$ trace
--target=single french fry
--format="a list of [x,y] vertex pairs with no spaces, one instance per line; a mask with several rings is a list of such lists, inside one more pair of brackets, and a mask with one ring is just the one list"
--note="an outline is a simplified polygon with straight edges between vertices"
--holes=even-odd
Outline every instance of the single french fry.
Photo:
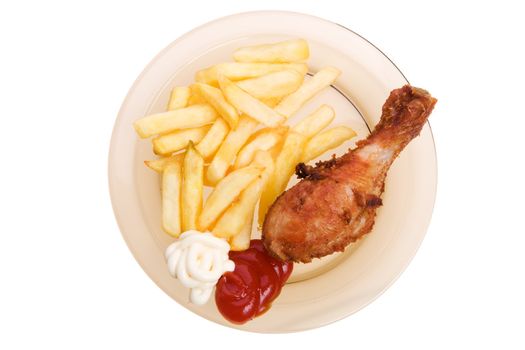
[[258,124],[258,122],[244,115],[240,117],[238,125],[235,130],[230,130],[228,134],[220,146],[213,158],[206,172],[206,182],[213,185],[218,183],[223,178],[238,152],[254,132]]
[[219,219],[212,231],[215,236],[227,239],[240,233],[244,226],[249,222],[253,216],[254,209],[260,197],[262,186],[262,178],[259,177],[252,182],[247,188],[242,191],[238,199],[232,203],[232,204]]
[[234,165],[234,169],[241,168],[248,165],[253,159],[255,154],[258,150],[266,151],[277,145],[282,139],[284,135],[287,131],[289,127],[280,127],[276,128],[269,128],[263,129],[254,134],[251,138],[239,152],[235,161]]
[[165,167],[174,163],[179,163],[183,161],[184,157],[184,153],[179,153],[168,157],[164,157],[153,160],[149,160],[144,161],[145,165],[151,169],[159,173],[162,173]]
[[287,96],[275,107],[275,111],[288,118],[298,111],[304,104],[319,92],[333,83],[340,74],[339,70],[333,67],[325,67],[318,72],[310,79],[305,81],[297,91]]
[[192,141],[190,141],[187,148],[183,162],[182,177],[182,211],[181,215],[182,219],[182,230],[183,232],[197,228],[197,220],[201,212],[202,208],[203,182],[203,173],[204,161],[201,155],[196,150]]
[[[231,250],[236,251],[240,251],[245,250],[249,248],[251,238],[253,221],[253,209],[252,212],[247,223],[244,226],[239,233],[234,236],[230,238],[230,242]],[[272,157],[268,151],[257,151],[251,165],[264,167],[263,173],[261,174],[262,186],[266,183],[271,175],[274,171],[274,162]]]
[[239,116],[236,109],[229,103],[225,99],[220,89],[205,84],[199,83],[195,83],[192,88],[206,100],[224,119],[229,125],[233,129],[235,128],[238,122]]
[[273,158],[270,153],[271,152],[266,151],[258,150],[255,155],[250,165],[264,167],[261,177],[263,181],[263,187],[274,172],[275,168],[275,163]]
[[195,105],[161,113],[153,114],[138,120],[133,124],[136,131],[141,138],[146,138],[154,135],[167,133],[175,130],[193,128],[199,127],[213,123],[217,117],[217,113],[214,108],[206,104],[202,105]]
[[251,236],[252,232],[253,218],[253,214],[249,221],[244,226],[241,231],[236,235],[230,238],[230,250],[235,251],[242,251],[248,249],[250,245]]
[[177,238],[181,232],[181,220],[180,216],[181,208],[180,200],[181,184],[181,162],[175,162],[165,167],[162,174],[162,224],[164,231]]
[[260,175],[264,169],[260,167],[250,166],[233,171],[221,180],[214,189],[208,198],[197,221],[197,226],[200,231],[204,231],[210,228],[217,219],[249,184],[255,180]]
[[176,152],[183,149],[187,146],[190,141],[196,143],[202,140],[210,128],[209,126],[204,126],[196,128],[179,130],[171,133],[159,136],[153,139],[153,149],[155,154],[160,155],[167,155],[171,153]]
[[308,139],[304,135],[291,131],[287,135],[281,150],[275,162],[275,170],[266,183],[264,187],[259,205],[259,224],[262,225],[265,215],[269,208],[278,196],[285,190],[290,178],[293,174],[296,166],[301,160],[302,151]]
[[305,163],[316,158],[331,149],[333,149],[345,142],[356,136],[355,130],[345,126],[338,126],[313,136],[306,144],[300,161]]
[[292,130],[298,133],[302,134],[308,138],[310,138],[317,134],[323,129],[331,123],[335,116],[335,113],[332,107],[326,105],[322,105],[316,110],[308,116],[295,125]]
[[222,142],[228,133],[229,128],[226,122],[222,118],[218,118],[208,131],[202,140],[198,143],[196,147],[197,151],[201,154],[204,159],[208,159],[212,157],[220,146]]
[[263,103],[250,95],[225,77],[222,76],[218,78],[220,86],[227,100],[236,108],[243,113],[267,126],[272,127],[278,126],[284,122],[285,118]]
[[263,62],[278,63],[303,61],[309,58],[309,50],[308,43],[302,39],[295,39],[274,43],[244,47],[236,50],[233,55],[234,60],[240,62]]
[[195,81],[211,85],[218,85],[218,76],[219,74],[233,81],[236,81],[260,76],[274,72],[291,69],[296,71],[304,76],[308,70],[307,65],[303,63],[283,63],[279,64],[267,63],[252,63],[230,62],[225,62],[196,72]]
[[167,109],[168,111],[186,107],[191,94],[191,91],[189,87],[176,87],[172,89]]
[[304,80],[304,76],[296,71],[292,70],[285,70],[267,74],[259,77],[243,80],[236,83],[238,87],[245,91],[252,96],[261,100],[266,100],[274,98],[281,98],[294,92],[300,87]]

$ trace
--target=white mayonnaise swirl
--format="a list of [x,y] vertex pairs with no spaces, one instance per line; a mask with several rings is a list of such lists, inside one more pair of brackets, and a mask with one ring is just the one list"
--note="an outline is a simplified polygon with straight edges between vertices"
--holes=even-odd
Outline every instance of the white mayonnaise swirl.
[[178,240],[171,244],[166,250],[165,254],[169,271],[172,276],[180,280],[184,286],[191,289],[190,294],[190,302],[201,305],[207,302],[211,295],[215,285],[224,272],[234,270],[235,266],[234,262],[229,259],[228,254],[230,247],[228,243],[224,240],[214,236],[208,232],[203,233],[195,230],[190,230],[183,233]]

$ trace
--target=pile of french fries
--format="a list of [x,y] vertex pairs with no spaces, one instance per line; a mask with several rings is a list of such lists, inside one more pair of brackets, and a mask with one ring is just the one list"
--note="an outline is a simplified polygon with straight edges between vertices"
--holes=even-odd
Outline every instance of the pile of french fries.
[[[143,138],[152,137],[153,150],[160,158],[144,162],[148,167],[162,174],[162,226],[167,233],[175,237],[188,230],[210,231],[215,235],[229,241],[232,250],[243,250],[249,248],[255,208],[259,202],[259,225],[261,225],[270,206],[285,189],[298,163],[307,162],[340,145],[357,134],[349,127],[340,126],[323,131],[334,119],[335,113],[331,106],[323,105],[294,126],[287,126],[286,121],[301,109],[304,104],[322,90],[334,83],[341,71],[332,67],[323,68],[305,81],[308,68],[305,62],[309,57],[309,47],[305,40],[297,39],[282,42],[241,48],[233,53],[234,62],[221,63],[197,72],[195,78],[196,82],[189,87],[175,87],[172,91],[166,112],[149,115],[133,123],[137,134]],[[213,187],[211,194],[203,201],[203,186]]]

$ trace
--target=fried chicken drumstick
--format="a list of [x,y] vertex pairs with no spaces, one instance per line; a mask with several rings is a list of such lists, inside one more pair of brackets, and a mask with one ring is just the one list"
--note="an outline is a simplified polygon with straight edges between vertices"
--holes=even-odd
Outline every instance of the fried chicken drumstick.
[[382,205],[381,195],[384,189],[384,182],[388,170],[395,159],[408,143],[420,133],[437,100],[426,91],[406,84],[401,88],[393,90],[383,106],[381,120],[367,139],[358,142],[357,147],[341,157],[318,163],[315,167],[299,164],[296,169],[296,173],[302,180],[279,197],[270,208],[263,224],[263,242],[269,252],[280,259],[298,262],[309,262],[314,258],[319,258],[337,251],[343,251],[347,245],[371,231],[374,223],[376,208]]

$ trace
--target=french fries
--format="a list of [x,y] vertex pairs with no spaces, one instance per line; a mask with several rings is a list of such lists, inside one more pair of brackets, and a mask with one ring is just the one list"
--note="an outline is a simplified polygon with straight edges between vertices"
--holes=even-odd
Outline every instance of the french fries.
[[201,154],[204,159],[208,159],[214,155],[217,150],[228,133],[229,128],[226,122],[222,118],[218,118],[208,131],[202,140],[198,143],[196,147],[197,151]]
[[160,158],[154,160],[144,161],[145,165],[147,166],[151,169],[159,173],[162,173],[165,168],[169,165],[182,162],[184,158],[184,153],[180,153],[168,157],[164,157]]
[[306,144],[300,161],[305,163],[316,158],[329,150],[337,147],[348,140],[356,136],[355,130],[345,126],[338,126],[323,132],[311,138]]
[[281,150],[275,162],[275,169],[269,178],[264,187],[259,206],[259,224],[262,225],[266,213],[271,205],[275,200],[284,190],[294,172],[296,166],[301,160],[302,151],[307,141],[306,136],[290,130],[287,135]]
[[137,133],[140,137],[145,138],[158,134],[162,134],[179,129],[186,129],[199,127],[213,123],[217,117],[216,111],[210,106],[201,104],[188,107],[151,115],[138,120],[134,123],[134,127]]
[[240,233],[245,225],[250,222],[250,218],[253,217],[254,208],[258,201],[262,190],[262,178],[259,177],[252,182],[247,188],[243,190],[239,197],[224,213],[217,222],[212,232],[218,237],[227,238],[227,239]]
[[243,80],[236,83],[238,87],[257,99],[266,100],[274,98],[279,98],[290,94],[298,89],[304,81],[304,75],[292,70],[285,70],[271,73],[259,77]]
[[229,125],[233,129],[235,128],[238,122],[239,116],[236,109],[229,103],[225,99],[221,91],[216,88],[205,84],[199,83],[195,83],[192,88],[205,99],[224,119]]
[[[275,43],[238,48],[233,54],[234,62],[220,63],[196,72],[194,83],[187,86],[177,86],[172,89],[167,105],[167,111],[149,115],[134,122],[134,128],[141,138],[152,137],[153,150],[160,158],[144,161],[145,165],[162,176],[162,228],[175,238],[187,230],[211,231],[215,236],[228,240],[232,251],[245,250],[250,246],[254,214],[258,204],[258,218],[261,226],[269,208],[286,187],[298,163],[311,161],[355,136],[355,132],[348,127],[340,126],[323,131],[335,118],[335,110],[324,104],[293,127],[285,126],[285,122],[313,97],[336,80],[341,72],[332,66],[324,68],[305,80],[308,68],[305,62],[310,56],[308,44],[304,39],[294,39]],[[211,193],[204,199],[204,186],[212,187]]]
[[235,51],[233,55],[234,60],[240,62],[262,62],[279,63],[303,61],[309,58],[309,50],[308,43],[302,39],[296,39],[276,43],[250,46],[241,48]]
[[292,130],[298,133],[302,134],[308,138],[310,138],[317,134],[323,129],[331,123],[335,116],[335,113],[332,107],[326,105],[322,105],[316,110],[308,116],[295,125]]
[[192,141],[190,141],[187,148],[183,162],[182,179],[182,197],[182,210],[181,214],[182,218],[182,230],[183,232],[197,228],[197,220],[201,212],[202,206],[203,182],[203,173],[204,161],[201,155],[196,150]]
[[305,81],[298,90],[284,98],[275,108],[276,112],[288,118],[294,114],[310,99],[319,92],[333,83],[340,74],[339,70],[333,67],[326,67],[317,72],[311,79]]
[[255,153],[259,150],[267,151],[278,144],[288,129],[287,127],[280,127],[276,128],[271,128],[263,129],[254,134],[252,138],[239,152],[235,161],[234,165],[234,169],[242,168],[250,163],[254,157]]
[[181,208],[180,203],[181,181],[181,162],[174,162],[164,168],[162,178],[162,224],[164,231],[177,238],[181,232],[181,220],[180,216]]
[[169,111],[178,109],[186,107],[191,94],[191,91],[189,87],[176,87],[172,89],[172,90],[168,104],[167,110]]
[[261,167],[250,166],[236,170],[229,174],[220,181],[208,198],[197,221],[197,226],[199,230],[203,232],[209,228],[246,187],[260,175],[264,169]]
[[229,102],[236,108],[250,117],[270,127],[274,127],[279,125],[285,121],[285,118],[277,113],[272,109],[240,88],[228,79],[220,75],[219,80],[220,87]]
[[196,128],[180,130],[175,132],[159,136],[153,139],[153,149],[155,154],[160,155],[167,155],[178,151],[183,149],[187,146],[190,141],[196,143],[202,140],[208,131],[210,126],[204,126]]
[[210,164],[206,172],[206,179],[209,184],[213,185],[219,182],[223,178],[238,152],[246,142],[250,136],[254,133],[258,123],[254,120],[246,116],[241,116],[237,128],[234,130],[230,130]]
[[195,81],[211,85],[218,85],[218,76],[221,75],[233,81],[236,81],[260,76],[274,72],[291,69],[296,71],[304,76],[308,71],[307,65],[303,63],[283,63],[279,64],[265,63],[253,63],[232,62],[222,63],[196,72]]

